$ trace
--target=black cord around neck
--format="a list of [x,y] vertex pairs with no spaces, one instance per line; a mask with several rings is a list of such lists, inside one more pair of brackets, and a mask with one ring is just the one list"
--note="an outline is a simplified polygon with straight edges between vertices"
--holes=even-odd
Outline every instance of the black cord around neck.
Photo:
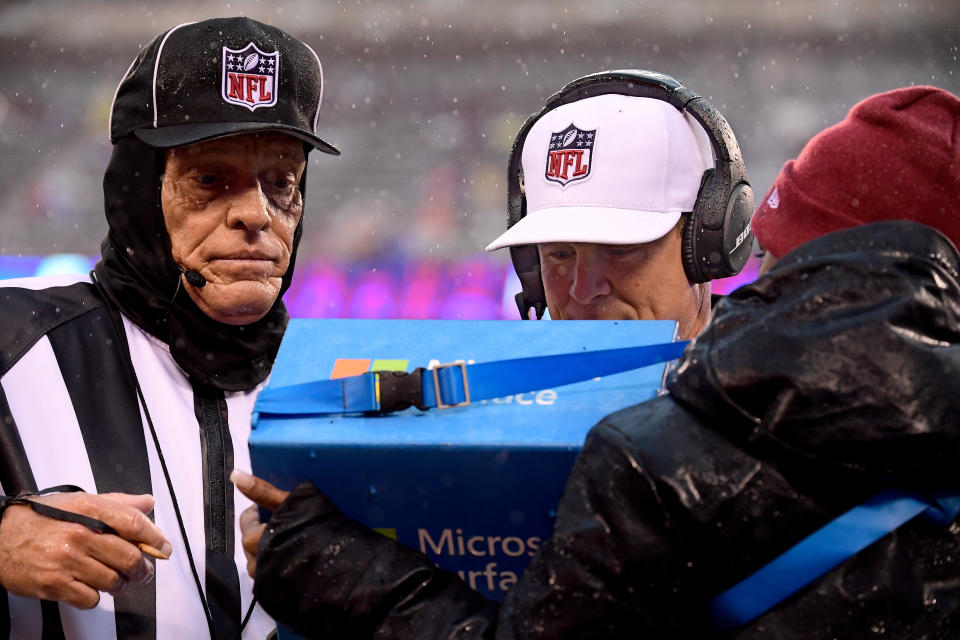
[[131,376],[155,446],[172,503],[181,535],[187,555],[189,564],[204,612],[211,638],[215,638],[212,615],[200,581],[186,532],[185,527],[168,468],[162,450],[159,439],[147,406],[133,363],[125,332],[116,316],[120,312],[114,310],[102,286],[97,279],[95,273],[91,272],[91,278],[101,295],[115,331],[121,343],[128,370]]

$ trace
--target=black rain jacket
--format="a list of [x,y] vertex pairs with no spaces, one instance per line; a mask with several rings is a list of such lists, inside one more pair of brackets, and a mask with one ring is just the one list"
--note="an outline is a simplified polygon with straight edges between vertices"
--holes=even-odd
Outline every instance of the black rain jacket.
[[960,638],[960,527],[943,528],[920,516],[893,532],[745,626],[716,635],[707,611],[708,602],[841,514],[889,487],[926,492],[960,487],[960,256],[948,240],[929,227],[897,220],[827,235],[798,248],[754,284],[738,289],[718,306],[708,330],[690,346],[668,384],[672,394],[613,413],[591,430],[559,504],[556,528],[499,608],[421,555],[344,518],[330,501],[309,486],[300,486],[272,517],[261,543],[255,591],[268,612],[306,637],[331,638],[659,638],[704,637],[800,639],[823,638]]

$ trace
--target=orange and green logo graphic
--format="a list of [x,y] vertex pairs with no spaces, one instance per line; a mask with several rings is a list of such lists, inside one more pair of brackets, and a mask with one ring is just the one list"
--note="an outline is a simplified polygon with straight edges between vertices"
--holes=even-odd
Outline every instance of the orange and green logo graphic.
[[335,360],[330,379],[344,378],[363,374],[369,371],[406,371],[409,364],[409,360],[403,359],[345,359],[339,358]]

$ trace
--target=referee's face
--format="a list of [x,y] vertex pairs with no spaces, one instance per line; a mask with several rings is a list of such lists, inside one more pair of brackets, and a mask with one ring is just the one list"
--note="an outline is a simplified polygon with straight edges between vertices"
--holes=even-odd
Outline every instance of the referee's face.
[[194,287],[183,277],[182,285],[201,310],[216,321],[236,325],[248,324],[260,319],[269,311],[280,292],[283,277],[290,264],[295,230],[302,216],[303,202],[299,186],[306,164],[302,142],[289,136],[271,133],[235,135],[168,150],[161,190],[162,209],[174,259],[182,268],[199,272],[207,281],[204,287]]

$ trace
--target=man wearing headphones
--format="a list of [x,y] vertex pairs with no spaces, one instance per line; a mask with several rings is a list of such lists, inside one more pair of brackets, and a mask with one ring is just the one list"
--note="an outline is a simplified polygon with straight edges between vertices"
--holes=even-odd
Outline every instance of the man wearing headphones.
[[736,638],[956,638],[960,627],[960,501],[955,464],[960,454],[960,285],[960,163],[960,99],[935,87],[914,86],[872,96],[855,106],[844,120],[814,137],[796,160],[787,162],[754,217],[758,238],[779,262],[755,282],[722,299],[707,329],[689,347],[667,384],[670,394],[610,414],[590,431],[557,507],[557,524],[498,608],[418,553],[349,520],[306,482],[288,494],[248,476],[232,475],[239,489],[274,512],[251,565],[257,573],[255,592],[268,612],[306,637],[487,639]]
[[524,291],[516,296],[522,318],[540,317],[548,306],[552,319],[669,319],[677,321],[680,339],[696,337],[710,318],[710,279],[737,274],[746,261],[753,241],[748,226],[754,200],[736,141],[725,120],[710,104],[666,75],[643,71],[613,71],[589,75],[572,82],[546,101],[545,106],[527,120],[515,141],[509,167],[508,230],[486,248],[490,251],[508,246]]

